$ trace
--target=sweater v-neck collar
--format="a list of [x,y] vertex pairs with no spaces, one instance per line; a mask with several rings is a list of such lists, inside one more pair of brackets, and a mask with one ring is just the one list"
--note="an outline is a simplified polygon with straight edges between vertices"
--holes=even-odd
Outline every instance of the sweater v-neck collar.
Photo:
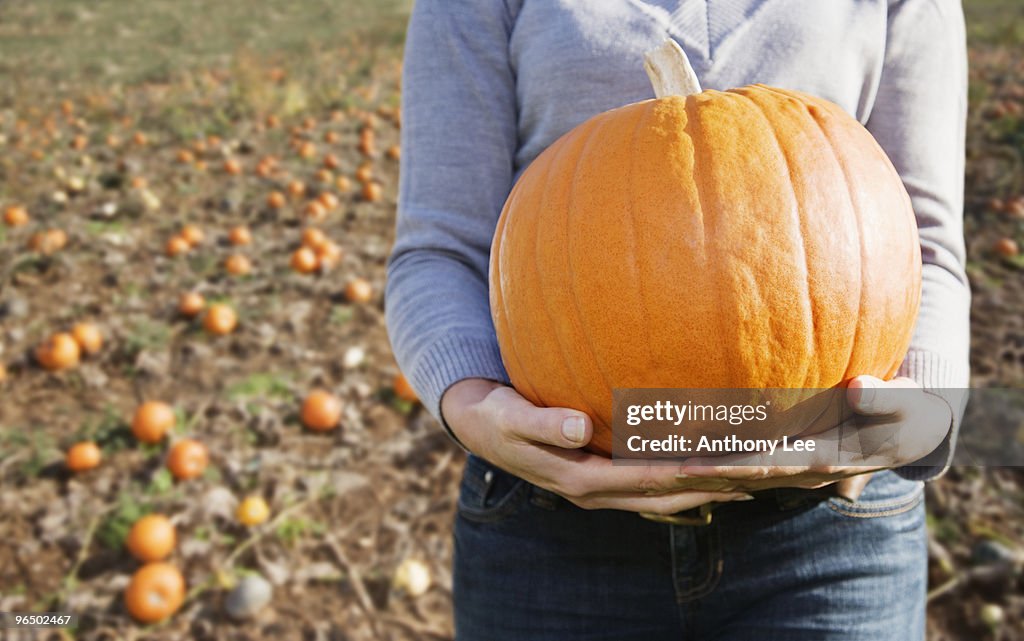
[[708,0],[630,0],[643,11],[663,24],[666,30],[686,51],[691,61],[695,66],[705,67],[711,62],[710,37],[710,26],[708,20]]
[[716,53],[734,32],[772,0],[630,0],[634,5],[657,21],[663,24],[667,34],[676,39],[686,52],[692,63],[698,70],[708,70]]

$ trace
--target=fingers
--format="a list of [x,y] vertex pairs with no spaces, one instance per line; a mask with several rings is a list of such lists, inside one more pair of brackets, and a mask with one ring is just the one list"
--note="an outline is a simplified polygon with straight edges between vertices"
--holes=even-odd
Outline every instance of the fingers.
[[913,389],[920,389],[916,382],[908,378],[901,377],[886,381],[870,376],[857,376],[851,380],[847,388],[847,400],[851,407],[856,413],[867,416],[881,416],[899,414],[905,411],[908,405],[914,402],[916,396],[904,390]]
[[497,428],[503,432],[510,438],[523,442],[538,443],[555,447],[573,449],[582,447],[588,443],[593,433],[592,421],[585,413],[565,408],[538,408],[513,390],[507,388],[496,390],[485,399],[483,411],[497,418]]
[[633,495],[629,496],[619,495],[595,496],[579,499],[569,499],[576,505],[585,509],[612,509],[659,515],[669,515],[694,508],[712,502],[725,502],[749,500],[753,497],[745,493],[720,493],[692,491],[660,495]]
[[838,495],[854,502],[858,499],[860,495],[872,477],[872,473],[868,473],[846,478],[837,483],[836,488]]

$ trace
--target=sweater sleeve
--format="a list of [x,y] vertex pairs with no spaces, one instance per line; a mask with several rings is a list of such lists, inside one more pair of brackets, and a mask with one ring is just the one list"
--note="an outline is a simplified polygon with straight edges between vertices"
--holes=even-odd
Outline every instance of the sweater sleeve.
[[921,307],[910,350],[899,371],[945,399],[953,410],[953,419],[946,441],[927,458],[895,471],[905,478],[928,481],[944,472],[950,462],[965,404],[969,377],[969,323],[970,291],[965,269],[965,251],[963,235],[963,207],[967,86],[965,27],[959,0],[890,0],[886,49],[876,100],[866,126],[888,154],[909,192],[919,228],[923,266]]
[[401,158],[396,240],[388,265],[386,316],[391,344],[398,363],[428,410],[444,424],[439,405],[443,393],[456,382],[473,376],[507,382],[489,310],[487,271],[490,247],[497,219],[512,184],[517,137],[515,80],[507,51],[513,19],[509,7],[501,0],[417,0],[409,22],[403,67]]

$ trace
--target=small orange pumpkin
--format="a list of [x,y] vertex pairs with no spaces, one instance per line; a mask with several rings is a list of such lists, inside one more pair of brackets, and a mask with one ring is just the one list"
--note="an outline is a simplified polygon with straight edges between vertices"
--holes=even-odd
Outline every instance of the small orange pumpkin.
[[226,259],[224,265],[227,272],[232,275],[239,276],[249,274],[252,269],[251,261],[245,256],[241,254],[233,254]]
[[346,283],[345,292],[346,299],[355,303],[367,303],[371,301],[373,296],[373,289],[371,284],[365,279],[356,277]]
[[167,467],[174,477],[179,480],[187,480],[200,476],[205,470],[209,461],[208,450],[204,444],[194,439],[182,439],[174,444],[169,452],[166,463]]
[[313,227],[306,227],[302,233],[302,245],[315,250],[324,245],[328,240],[325,234],[320,229]]
[[339,203],[339,199],[331,192],[326,191],[319,194],[317,201],[323,206],[326,211],[332,211],[338,207]]
[[416,403],[419,399],[419,397],[406,378],[403,373],[399,372],[393,379],[393,389],[396,395],[401,399],[406,401]]
[[57,371],[76,366],[80,362],[81,348],[70,333],[61,332],[53,335],[49,340],[37,347],[35,353],[36,359],[43,368],[52,371]]
[[11,205],[6,208],[4,215],[5,224],[11,227],[18,227],[27,224],[29,220],[29,216],[26,208],[20,205]]
[[278,191],[272,191],[267,198],[267,206],[273,209],[280,209],[284,207],[286,203],[286,198],[284,194]]
[[74,444],[67,452],[65,458],[65,465],[67,469],[73,472],[82,472],[98,467],[102,458],[102,452],[96,443],[91,441],[85,441]]
[[152,444],[160,442],[164,437],[176,425],[176,416],[172,407],[166,403],[159,401],[147,401],[138,407],[132,419],[131,428],[134,436],[141,442]]
[[102,333],[98,327],[91,323],[82,322],[76,324],[72,329],[72,335],[74,339],[78,344],[81,350],[87,354],[96,354],[101,349],[103,342]]
[[140,518],[134,523],[125,539],[125,545],[131,555],[145,563],[165,560],[172,552],[176,544],[176,530],[169,518],[161,514],[150,514]]
[[182,315],[190,318],[199,314],[205,306],[205,300],[203,296],[196,292],[186,292],[180,297],[179,301],[178,310]]
[[1012,238],[1005,237],[997,240],[993,247],[993,251],[998,255],[1004,258],[1015,258],[1020,252],[1018,243]]
[[317,154],[317,149],[315,144],[311,141],[305,141],[300,145],[298,155],[304,159],[313,159]]
[[191,248],[191,244],[182,236],[178,235],[169,239],[165,247],[165,253],[170,257],[174,257],[188,252]]
[[243,170],[241,163],[236,159],[231,158],[224,161],[223,166],[224,171],[229,175],[236,176],[242,174]]
[[308,428],[315,431],[328,431],[336,428],[339,424],[344,406],[342,400],[325,390],[318,389],[309,393],[303,403],[300,416],[303,424]]
[[335,181],[335,186],[339,193],[346,194],[352,191],[352,182],[348,177],[343,175],[339,175]]
[[363,185],[362,194],[363,199],[368,202],[378,202],[382,196],[382,189],[379,183],[375,182],[368,182]]
[[364,184],[370,182],[373,178],[373,167],[371,163],[365,162],[358,167],[355,173],[356,180]]
[[244,226],[234,226],[229,232],[228,237],[229,243],[236,246],[247,245],[251,243],[252,237],[248,228]]
[[67,236],[65,232],[58,228],[53,228],[42,232],[38,232],[32,235],[29,241],[29,248],[44,255],[50,255],[64,248],[67,242]]
[[343,253],[340,247],[330,240],[326,240],[323,244],[315,249],[320,265],[321,270],[325,271],[338,265],[343,257]]
[[237,325],[237,316],[233,308],[226,304],[220,303],[215,303],[210,306],[204,318],[203,323],[205,329],[212,334],[217,335],[227,335],[234,331]]
[[290,263],[293,270],[299,273],[306,274],[313,273],[319,269],[319,261],[317,255],[313,249],[304,246],[296,250],[292,255]]
[[317,200],[312,200],[305,204],[303,212],[307,219],[313,221],[320,221],[325,218],[327,211],[323,204]]
[[253,526],[258,525],[264,522],[269,518],[270,512],[269,506],[262,497],[253,495],[246,498],[240,502],[236,510],[236,517],[239,522],[247,526]]
[[126,608],[131,616],[142,623],[154,623],[169,617],[182,606],[185,596],[185,581],[179,570],[171,564],[160,562],[146,564],[135,572],[124,594]]
[[179,234],[179,236],[187,242],[192,249],[202,243],[204,239],[204,233],[199,227],[193,224],[185,224]]

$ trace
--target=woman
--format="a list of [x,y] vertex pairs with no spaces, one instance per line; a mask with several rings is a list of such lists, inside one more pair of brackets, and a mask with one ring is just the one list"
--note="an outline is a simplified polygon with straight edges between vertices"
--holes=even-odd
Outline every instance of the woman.
[[922,306],[911,349],[895,381],[859,380],[864,388],[966,388],[969,298],[961,226],[966,88],[966,53],[962,11],[956,0],[604,0],[418,0],[410,20],[403,80],[403,149],[397,240],[390,263],[387,297],[388,322],[396,357],[427,406],[469,452],[455,529],[455,620],[458,639],[825,639],[903,641],[924,638],[926,562],[922,482],[940,474],[949,461],[961,407],[955,398],[908,402],[908,394],[870,409],[866,393],[856,411],[890,414],[905,434],[937,434],[890,456],[892,470],[857,476],[864,469],[814,466],[763,469],[723,466],[701,469],[714,483],[678,479],[672,467],[618,466],[581,450],[592,434],[589,417],[570,408],[536,408],[508,386],[488,308],[487,270],[490,245],[498,214],[516,178],[540,152],[570,128],[605,110],[653,96],[642,67],[643,53],[670,37],[683,46],[704,88],[726,89],[756,82],[804,91],[833,101],[860,120],[883,146],[905,182],[918,220],[923,260]]

